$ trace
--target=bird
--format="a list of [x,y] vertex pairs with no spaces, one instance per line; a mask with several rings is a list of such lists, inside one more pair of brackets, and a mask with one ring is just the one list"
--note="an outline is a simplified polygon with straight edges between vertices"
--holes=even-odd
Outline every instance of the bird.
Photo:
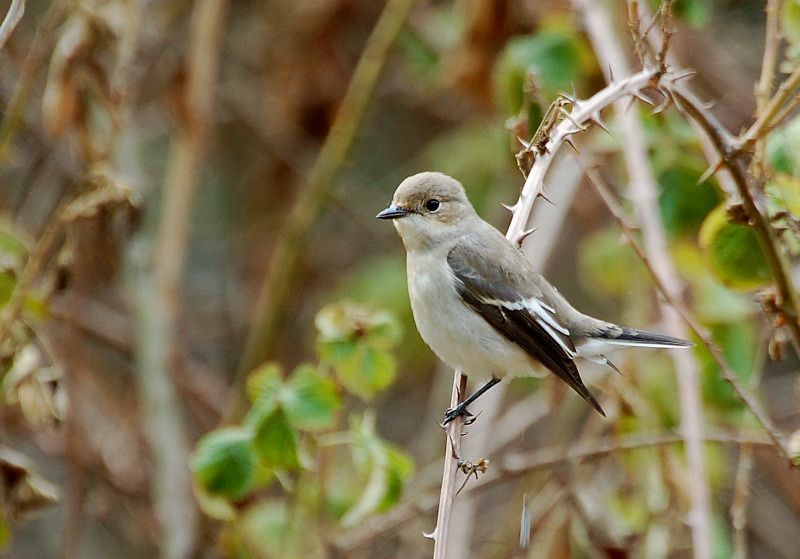
[[688,348],[695,344],[683,339],[622,326],[586,315],[577,310],[542,276],[536,271],[518,247],[476,213],[460,182],[445,174],[430,171],[416,174],[403,180],[395,191],[390,205],[375,216],[379,219],[391,220],[405,247],[408,289],[412,314],[421,337],[437,356],[449,366],[480,378],[488,375],[489,380],[462,402],[446,411],[443,426],[459,416],[473,417],[467,407],[502,379],[524,376],[541,376],[549,369],[605,417],[605,411],[583,382],[575,360],[581,358],[608,365],[618,371],[605,355],[618,347],[659,348]]

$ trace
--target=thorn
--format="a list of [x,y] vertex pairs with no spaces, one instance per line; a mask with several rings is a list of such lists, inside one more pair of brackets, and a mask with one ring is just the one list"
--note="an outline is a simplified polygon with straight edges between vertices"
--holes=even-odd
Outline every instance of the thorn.
[[517,208],[517,203],[510,205],[503,203],[500,205],[513,214],[514,214]]
[[525,239],[537,230],[539,229],[539,227],[535,227],[524,231],[517,237],[516,242],[517,246],[521,248],[522,245]]
[[715,163],[708,167],[698,179],[696,183],[698,185],[706,181],[720,169],[724,163],[722,158],[719,158]]
[[562,107],[558,110],[564,117],[566,119],[570,122],[577,127],[576,132],[581,132],[586,130],[586,127],[582,125],[575,121],[571,114]]
[[427,538],[428,539],[435,540],[436,532],[436,528],[433,528],[435,529],[428,533],[424,532],[422,532],[423,537]]
[[608,65],[609,82],[613,82],[614,80],[613,72],[610,62]]
[[655,102],[653,100],[646,96],[640,91],[635,91],[631,94],[640,100],[645,103],[651,106],[655,106]]
[[613,136],[613,134],[601,118],[599,110],[595,112],[590,115],[590,121],[610,135]]
[[532,146],[532,142],[529,142],[518,136],[517,137],[517,141],[522,145],[525,150],[530,150],[531,146]]
[[691,78],[697,74],[697,71],[689,69],[677,74],[672,77],[672,81],[676,82],[680,80],[687,79]]
[[710,110],[716,107],[717,103],[716,101],[710,101],[702,105],[705,110]]
[[576,153],[580,154],[580,152],[576,146],[574,142],[570,136],[565,136],[564,140]]
[[537,196],[542,198],[547,202],[554,206],[556,205],[552,200],[547,197],[543,190],[537,194]]
[[660,88],[659,91],[663,95],[664,99],[661,104],[654,108],[652,112],[653,115],[659,114],[666,110],[672,103],[672,97],[666,89]]
[[628,105],[625,108],[623,112],[626,113],[627,113],[635,101],[634,97],[632,96],[629,101]]

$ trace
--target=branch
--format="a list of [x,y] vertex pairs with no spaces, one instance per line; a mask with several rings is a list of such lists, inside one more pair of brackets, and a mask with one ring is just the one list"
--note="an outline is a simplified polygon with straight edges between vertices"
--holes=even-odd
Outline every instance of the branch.
[[[599,459],[615,453],[643,448],[679,444],[683,442],[682,434],[661,434],[633,435],[620,438],[609,437],[584,441],[568,448],[558,445],[540,448],[530,452],[511,455],[499,461],[491,474],[465,486],[463,494],[470,494],[523,475],[529,472],[587,460]],[[436,505],[435,497],[430,491],[418,491],[411,499],[402,503],[383,515],[366,520],[364,524],[336,537],[334,544],[339,551],[347,553],[359,548],[383,534],[396,529],[417,516],[431,512]],[[704,432],[702,439],[708,443],[749,445],[755,447],[772,446],[767,438],[744,434],[732,434],[719,430]]]
[[137,317],[137,380],[142,409],[141,420],[153,461],[152,495],[159,526],[159,544],[164,558],[187,558],[194,552],[198,518],[187,462],[189,446],[181,404],[175,388],[174,370],[177,324],[180,312],[180,291],[189,239],[192,208],[211,126],[213,98],[223,36],[227,2],[218,0],[199,0],[193,8],[188,50],[186,98],[187,116],[172,142],[164,181],[162,206],[152,256],[152,276],[147,267],[147,253],[140,249],[134,256],[131,284]]
[[737,376],[728,365],[723,354],[713,341],[710,335],[691,314],[679,300],[672,298],[661,277],[652,265],[638,240],[635,230],[628,224],[624,211],[617,201],[611,190],[594,170],[584,165],[586,172],[599,196],[615,219],[630,244],[650,274],[655,285],[665,300],[676,310],[687,325],[709,351],[720,370],[723,377],[732,387],[738,398],[759,422],[766,431],[773,443],[781,452],[789,463],[793,465],[793,458],[776,427],[757,401],[740,383]]
[[[722,165],[729,171],[753,228],[758,238],[777,288],[779,299],[776,304],[784,315],[792,336],[792,341],[796,351],[800,354],[800,323],[798,315],[799,307],[797,293],[788,263],[783,253],[780,241],[766,213],[766,209],[761,210],[754,197],[754,193],[750,187],[740,152],[736,147],[736,141],[691,91],[684,87],[676,87],[672,84],[666,84],[665,89],[677,103],[679,108],[687,113],[693,120],[697,122],[711,141],[719,155]],[[800,66],[796,72],[800,76]]]
[[[753,123],[747,131],[737,138],[734,145],[736,149],[740,151],[748,148],[755,142],[773,129],[775,125],[780,119],[776,118],[780,113],[784,114],[795,107],[800,99],[800,95],[790,99],[800,84],[800,65],[799,63],[790,76],[780,84],[776,93],[759,113],[757,120]],[[788,108],[780,111],[789,100]]]
[[227,415],[229,419],[240,415],[244,404],[243,387],[246,376],[253,368],[268,358],[271,353],[280,329],[288,299],[301,267],[305,243],[329,197],[329,192],[349,150],[392,46],[407,18],[414,0],[389,0],[367,42],[326,140],[277,238],[268,266],[268,271],[256,301],[252,325],[246,340],[243,354],[233,382],[233,406]]
[[0,26],[0,52],[13,31],[23,16],[25,11],[25,0],[12,0],[8,10]]
[[[623,102],[617,102],[614,107],[621,126],[623,155],[628,174],[630,196],[640,218],[645,253],[664,284],[665,290],[672,299],[679,300],[683,289],[682,281],[669,254],[666,234],[659,209],[656,182],[648,157],[646,136],[637,112],[628,110]],[[703,416],[699,382],[699,366],[689,351],[674,351],[669,353],[675,367],[681,411],[681,429],[686,442],[686,464],[690,473],[688,487],[690,506],[690,524],[695,557],[704,559],[711,558],[711,522],[710,499],[701,436]],[[584,24],[601,66],[623,76],[630,73],[625,53],[620,45],[612,26],[610,13],[604,8],[606,4],[589,0],[573,0],[574,5],[582,9]],[[669,25],[671,0],[665,0],[661,7],[663,43],[656,57],[656,67],[659,72],[666,72],[666,59],[671,31]],[[661,314],[667,334],[680,338],[687,338],[687,333],[678,314],[667,304],[661,303]]]
[[[769,102],[774,80],[778,57],[778,53],[781,42],[779,26],[779,19],[782,0],[768,0],[765,10],[766,16],[765,43],[760,78],[755,88],[756,114],[760,115],[764,114]],[[765,141],[758,141],[755,146],[754,152],[755,156],[751,167],[759,177],[764,177],[764,159]]]
[[[447,558],[448,535],[455,491],[455,479],[459,468],[461,439],[466,417],[458,416],[446,426],[446,446],[436,525],[432,533],[426,535],[434,540],[433,559],[443,559]],[[453,386],[451,398],[451,407],[458,405],[465,397],[467,378],[462,372],[455,370],[454,375]]]

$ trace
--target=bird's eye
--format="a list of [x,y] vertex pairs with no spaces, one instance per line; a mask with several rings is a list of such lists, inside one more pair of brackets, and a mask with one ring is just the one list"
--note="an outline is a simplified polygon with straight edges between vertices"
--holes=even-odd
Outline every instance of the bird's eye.
[[434,198],[435,199],[430,199],[425,202],[425,207],[428,211],[433,212],[437,212],[440,207],[440,202],[439,200]]

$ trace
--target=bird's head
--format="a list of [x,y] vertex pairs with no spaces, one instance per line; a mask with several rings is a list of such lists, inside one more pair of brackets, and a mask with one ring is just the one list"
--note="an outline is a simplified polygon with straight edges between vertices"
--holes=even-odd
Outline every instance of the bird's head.
[[375,216],[380,219],[391,219],[408,250],[414,250],[433,246],[446,239],[458,236],[470,218],[476,215],[465,193],[463,186],[453,178],[438,172],[424,172],[406,178],[395,191],[391,205]]

